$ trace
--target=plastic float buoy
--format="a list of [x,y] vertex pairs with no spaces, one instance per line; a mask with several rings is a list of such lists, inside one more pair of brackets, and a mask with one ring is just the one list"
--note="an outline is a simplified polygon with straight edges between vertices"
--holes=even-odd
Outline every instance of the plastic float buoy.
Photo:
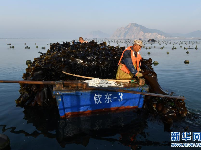
[[10,145],[10,141],[8,137],[6,135],[2,134],[0,134],[0,150],[4,150],[9,149]]

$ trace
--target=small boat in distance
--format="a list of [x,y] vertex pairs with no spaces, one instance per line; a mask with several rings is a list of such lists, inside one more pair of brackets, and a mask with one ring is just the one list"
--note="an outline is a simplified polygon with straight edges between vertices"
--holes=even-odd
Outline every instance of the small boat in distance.
[[149,39],[148,42],[152,42],[150,43],[155,42],[157,41],[153,39]]

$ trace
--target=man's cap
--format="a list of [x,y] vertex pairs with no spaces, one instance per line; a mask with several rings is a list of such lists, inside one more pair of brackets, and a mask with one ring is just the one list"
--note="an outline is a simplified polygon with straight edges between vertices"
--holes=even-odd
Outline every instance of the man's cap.
[[137,44],[141,46],[142,48],[143,46],[143,42],[140,40],[134,40],[134,44]]

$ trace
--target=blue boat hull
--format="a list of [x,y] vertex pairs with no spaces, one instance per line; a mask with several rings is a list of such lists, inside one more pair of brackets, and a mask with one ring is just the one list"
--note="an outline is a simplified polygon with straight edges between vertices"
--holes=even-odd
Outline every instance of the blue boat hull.
[[[95,90],[91,91],[73,91],[63,90],[59,90],[57,91],[53,91],[53,93],[56,97],[59,113],[61,118],[65,118],[69,117],[73,115],[79,115],[88,114],[96,112],[109,111],[116,111],[124,109],[138,108],[142,108],[143,107],[144,99],[144,95],[139,94],[135,94],[118,92],[112,92]],[[146,91],[138,87],[134,88],[130,88],[128,89],[124,88],[124,89],[133,91],[146,92]]]

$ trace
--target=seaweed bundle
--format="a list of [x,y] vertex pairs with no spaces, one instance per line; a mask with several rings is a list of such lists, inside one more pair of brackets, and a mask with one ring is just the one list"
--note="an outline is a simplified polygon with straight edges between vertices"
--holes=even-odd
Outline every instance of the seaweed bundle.
[[[88,43],[72,42],[72,44],[69,42],[63,42],[63,44],[58,43],[54,43],[50,45],[50,49],[45,53],[38,52],[41,54],[40,57],[34,59],[33,63],[29,64],[26,69],[26,73],[24,73],[22,78],[25,80],[44,81],[74,80],[78,79],[77,77],[65,75],[62,71],[65,71],[69,73],[82,75],[83,76],[89,76],[97,78],[106,78],[115,79],[116,75],[117,67],[118,62],[122,52],[126,47],[121,47],[107,46],[105,42],[99,44],[96,42],[92,41]],[[21,106],[52,106],[56,105],[56,102],[52,95],[52,85],[34,85],[22,84],[19,91],[21,95],[16,101],[17,104]]]

